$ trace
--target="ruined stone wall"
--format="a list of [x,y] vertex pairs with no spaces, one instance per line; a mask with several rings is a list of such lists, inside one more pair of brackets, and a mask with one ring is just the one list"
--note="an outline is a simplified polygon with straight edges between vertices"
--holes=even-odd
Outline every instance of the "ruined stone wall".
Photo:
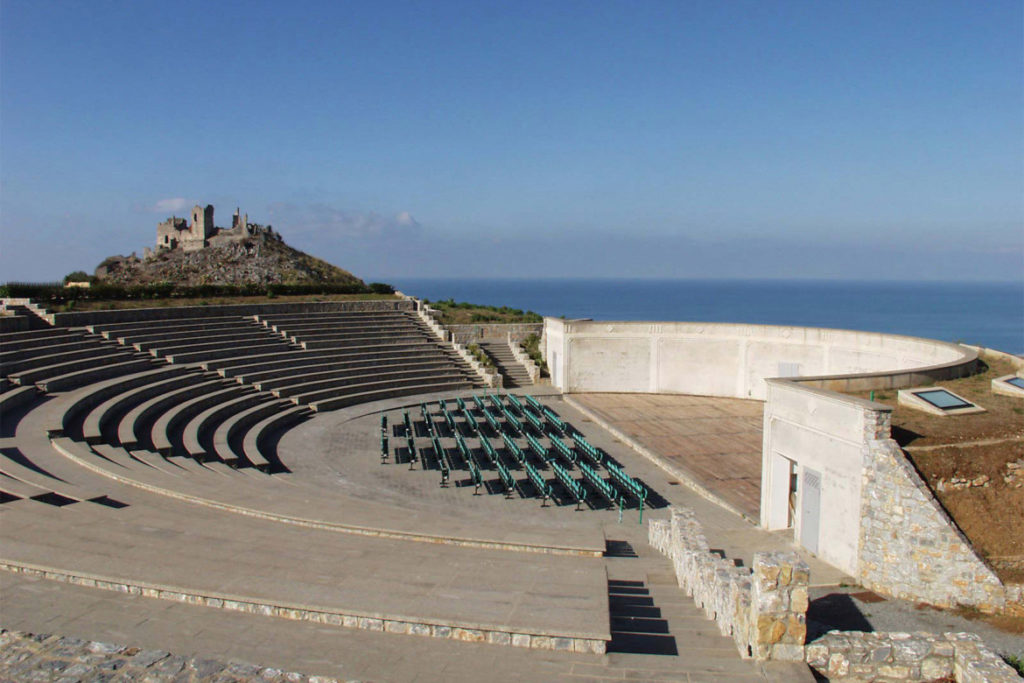
[[831,681],[927,681],[952,679],[962,683],[1019,683],[1020,678],[1000,657],[984,646],[976,635],[965,633],[947,633],[943,635],[924,633],[869,633],[832,631],[806,647],[806,662]]
[[998,611],[1006,604],[1006,587],[974,551],[970,544],[942,508],[929,489],[894,441],[888,438],[866,442],[862,488],[862,516],[859,545],[859,580],[866,587],[891,596],[942,606],[969,605],[985,611]]
[[689,509],[672,507],[670,519],[649,521],[649,543],[672,560],[678,583],[718,626],[722,633],[733,638],[742,656],[763,660],[803,661],[808,601],[809,569],[795,553],[755,553],[752,568],[738,567],[719,555],[711,552],[695,514]]

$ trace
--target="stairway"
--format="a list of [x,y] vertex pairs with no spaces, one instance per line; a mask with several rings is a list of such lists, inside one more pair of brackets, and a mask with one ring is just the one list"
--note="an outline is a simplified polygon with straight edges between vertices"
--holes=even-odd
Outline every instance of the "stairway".
[[494,362],[503,379],[503,388],[528,387],[533,384],[525,367],[515,359],[510,348],[505,340],[496,339],[479,341],[480,347]]

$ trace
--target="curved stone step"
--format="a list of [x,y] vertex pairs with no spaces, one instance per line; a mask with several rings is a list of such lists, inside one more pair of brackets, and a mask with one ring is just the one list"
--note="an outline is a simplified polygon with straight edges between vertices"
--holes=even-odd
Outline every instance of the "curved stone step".
[[262,444],[266,439],[283,432],[307,418],[311,412],[304,406],[297,406],[271,415],[252,426],[245,434],[242,445],[242,453],[252,466],[263,471],[269,471],[271,463],[264,455],[261,449]]
[[197,414],[186,423],[182,432],[182,443],[184,450],[190,457],[204,462],[218,457],[213,444],[212,432],[222,423],[231,416],[258,403],[265,401],[266,397],[258,393],[248,393],[226,401],[218,401]]
[[322,366],[316,366],[312,372],[299,371],[293,374],[251,383],[259,390],[272,392],[278,389],[315,382],[361,376],[399,376],[403,373],[419,372],[450,369],[454,369],[446,359],[434,359],[411,362],[404,360],[394,363],[383,363],[379,361],[334,369],[322,369]]
[[466,390],[474,386],[469,382],[442,382],[404,386],[396,388],[384,388],[367,390],[360,393],[334,397],[326,397],[318,399],[310,403],[308,407],[317,412],[322,412],[337,409],[362,403],[384,399],[417,394]]
[[249,429],[264,419],[273,415],[294,408],[292,403],[274,398],[264,400],[233,415],[219,424],[213,436],[213,448],[220,460],[232,466],[238,466],[242,464],[248,464],[243,448],[244,436]]
[[169,366],[166,369],[179,370],[173,376],[129,389],[122,393],[114,395],[92,408],[85,416],[81,429],[81,437],[89,444],[99,443],[105,440],[117,442],[117,426],[124,414],[140,403],[153,397],[190,384],[196,384],[203,381],[203,376],[194,373],[193,368]]
[[273,392],[275,396],[283,398],[291,397],[295,403],[308,403],[346,393],[359,393],[363,388],[370,390],[377,388],[393,388],[408,384],[422,384],[437,381],[468,381],[464,373],[456,368],[447,368],[440,371],[432,370],[417,372],[371,373],[338,379],[312,382],[283,387]]
[[147,358],[136,358],[129,360],[132,356],[128,356],[121,362],[103,365],[73,371],[60,375],[36,381],[36,385],[41,389],[48,392],[66,391],[79,388],[94,382],[137,372],[143,371],[154,366],[154,362]]
[[[63,414],[61,427],[66,434],[75,438],[85,438],[86,423],[94,410],[132,389],[188,372],[188,368],[165,365],[160,367],[93,383],[76,391],[71,404]],[[98,424],[99,416],[94,421],[96,436],[99,436]]]
[[178,455],[182,454],[183,444],[182,431],[189,420],[194,416],[214,404],[235,398],[242,392],[248,392],[252,390],[235,385],[195,396],[184,401],[176,403],[158,417],[150,431],[154,451],[166,456]]
[[153,397],[137,405],[122,416],[118,423],[117,430],[117,443],[130,451],[139,448],[143,445],[141,435],[149,432],[148,425],[153,421],[164,411],[179,402],[216,389],[225,387],[223,381],[218,379],[212,380],[200,377],[199,383],[190,383],[183,387]]

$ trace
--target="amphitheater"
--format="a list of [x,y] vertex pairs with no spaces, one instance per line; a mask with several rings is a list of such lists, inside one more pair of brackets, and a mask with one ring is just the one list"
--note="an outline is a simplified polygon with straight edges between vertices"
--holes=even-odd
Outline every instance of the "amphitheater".
[[[969,635],[872,635],[876,648],[808,638],[808,591],[848,583],[920,603],[998,611],[1020,603],[1020,587],[1002,582],[973,550],[915,476],[889,437],[886,406],[839,393],[845,389],[895,388],[970,374],[979,351],[950,344],[888,335],[808,329],[686,323],[614,323],[545,319],[542,339],[551,382],[532,384],[537,368],[502,355],[505,382],[486,370],[411,296],[386,300],[50,313],[25,300],[6,300],[0,344],[2,425],[0,471],[2,628],[130,646],[176,668],[150,671],[154,680],[300,680],[286,671],[326,680],[815,681],[808,662],[840,679],[880,667],[905,680],[1013,680],[1005,664]],[[167,652],[229,663],[217,677],[167,658]],[[704,479],[680,464],[672,449],[684,440],[707,470]],[[5,672],[14,680],[58,680],[36,664]],[[654,399],[679,398],[668,410]]]

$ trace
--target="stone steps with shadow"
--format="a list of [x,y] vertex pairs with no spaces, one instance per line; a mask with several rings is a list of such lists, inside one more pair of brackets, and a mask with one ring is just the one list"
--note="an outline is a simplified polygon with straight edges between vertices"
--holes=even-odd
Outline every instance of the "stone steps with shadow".
[[477,344],[494,362],[498,371],[503,376],[503,388],[518,387],[528,387],[533,385],[526,368],[516,360],[506,341],[502,340],[483,340]]
[[612,639],[608,647],[608,652],[661,655],[679,655],[678,647],[662,608],[657,604],[644,580],[608,579],[608,597]]

